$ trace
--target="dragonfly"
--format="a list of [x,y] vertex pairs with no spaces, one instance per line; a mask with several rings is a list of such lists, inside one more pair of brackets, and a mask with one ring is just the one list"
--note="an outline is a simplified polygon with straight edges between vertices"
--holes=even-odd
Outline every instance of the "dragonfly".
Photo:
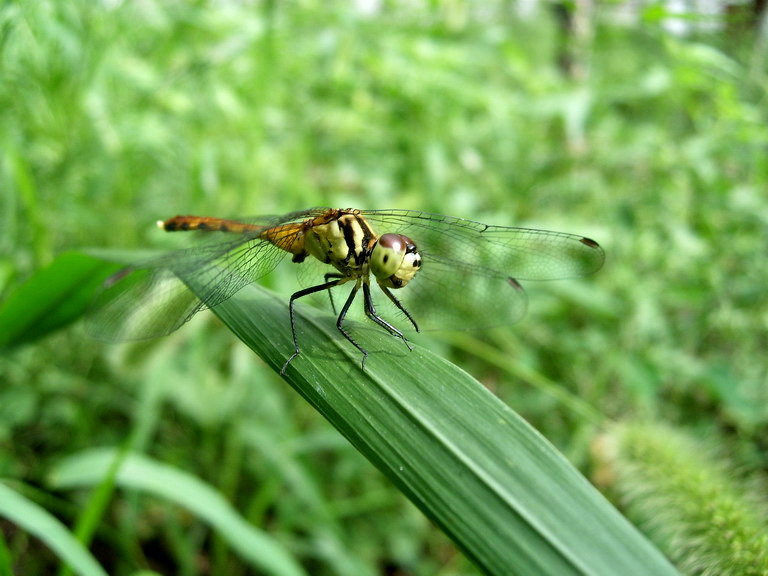
[[[98,339],[116,341],[161,337],[176,330],[201,310],[213,308],[235,295],[238,291],[268,274],[289,254],[292,262],[310,269],[316,280],[289,296],[289,322],[294,350],[281,369],[281,375],[301,353],[297,331],[295,305],[300,299],[328,291],[340,334],[360,353],[362,370],[368,354],[345,322],[356,298],[362,292],[362,313],[375,325],[412,348],[404,330],[443,329],[469,329],[517,322],[525,313],[528,302],[520,281],[561,279],[595,273],[604,263],[604,251],[597,242],[585,236],[545,230],[488,225],[470,220],[425,212],[399,209],[377,210],[315,208],[278,216],[232,219],[198,216],[176,216],[157,223],[166,232],[195,231],[204,237],[202,243],[159,255],[124,269],[106,281],[88,316],[89,332]],[[334,289],[347,285],[352,287],[338,312],[333,296]],[[397,327],[394,315],[405,323]]]

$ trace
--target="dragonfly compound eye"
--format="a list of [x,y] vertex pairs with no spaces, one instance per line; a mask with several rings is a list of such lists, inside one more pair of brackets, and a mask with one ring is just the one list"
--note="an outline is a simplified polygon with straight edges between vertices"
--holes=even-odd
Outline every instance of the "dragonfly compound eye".
[[378,281],[380,285],[391,288],[399,288],[405,286],[415,275],[421,265],[421,257],[414,242],[409,238],[403,235],[389,233],[381,236],[372,251],[369,262],[371,271]]

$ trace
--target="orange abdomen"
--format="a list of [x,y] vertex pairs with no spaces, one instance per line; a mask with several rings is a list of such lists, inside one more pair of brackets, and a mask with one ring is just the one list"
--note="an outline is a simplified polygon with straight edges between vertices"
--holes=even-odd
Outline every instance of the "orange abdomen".
[[188,216],[176,216],[167,220],[158,222],[158,226],[167,232],[183,231],[223,232],[236,234],[250,232],[282,249],[296,255],[304,253],[304,238],[303,233],[306,227],[306,222],[291,223],[270,227],[244,223],[239,221],[210,217]]
[[190,231],[194,230],[205,231],[215,231],[236,233],[240,233],[248,231],[258,231],[264,227],[247,224],[233,220],[209,217],[187,216],[177,216],[166,220],[158,222],[158,226],[166,231]]

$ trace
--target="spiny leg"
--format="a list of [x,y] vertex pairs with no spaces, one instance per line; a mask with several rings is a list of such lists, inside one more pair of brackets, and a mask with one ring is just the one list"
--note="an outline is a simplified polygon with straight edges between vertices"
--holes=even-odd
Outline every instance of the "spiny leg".
[[292,337],[294,345],[294,352],[287,360],[281,369],[280,374],[284,375],[285,371],[288,366],[300,353],[300,349],[296,332],[295,324],[294,303],[298,299],[311,294],[325,290],[329,290],[334,287],[342,283],[345,278],[341,277],[331,281],[327,281],[323,284],[311,287],[295,292],[291,297],[289,303],[289,314]]
[[[411,351],[413,349],[405,336],[401,331],[378,315],[375,308],[368,283],[364,283],[363,286],[365,312],[368,317],[380,326],[387,330],[392,335],[400,338]],[[410,319],[410,316],[406,311],[405,313]],[[400,303],[395,300],[396,304]]]
[[[368,354],[367,350],[357,343],[349,333],[343,326],[343,322],[350,307],[355,298],[360,286],[359,278],[348,297],[337,319],[336,327],[342,333],[344,337],[362,353],[361,367],[364,371],[365,363]],[[364,293],[367,286],[367,284],[364,284]]]
[[416,332],[420,332],[419,328],[417,324],[414,319],[409,312],[396,297],[388,288],[383,286],[379,286],[384,293],[397,308],[406,316],[413,326]]
[[[331,279],[339,279],[345,277],[340,273],[334,272],[324,274],[324,279],[326,283]],[[336,314],[337,312],[335,305],[335,302],[333,298],[333,293],[329,287],[328,293],[333,313]]]

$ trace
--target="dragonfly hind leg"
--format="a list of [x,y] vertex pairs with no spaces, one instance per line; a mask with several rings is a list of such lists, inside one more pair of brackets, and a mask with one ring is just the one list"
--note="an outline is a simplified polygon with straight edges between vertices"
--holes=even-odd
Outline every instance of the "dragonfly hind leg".
[[[328,273],[324,274],[324,279],[327,284],[331,279],[340,279],[344,277],[341,273],[336,272],[334,273]],[[333,313],[336,314],[337,312],[334,299],[333,294],[329,286],[328,293],[330,302]]]
[[[296,331],[294,304],[297,299],[325,290],[329,290],[343,282],[345,278],[337,278],[319,285],[311,287],[298,291],[291,295],[289,303],[289,314],[292,337],[294,348],[294,352],[285,362],[281,369],[280,374],[283,375],[288,366],[294,359],[300,355],[300,348]],[[348,303],[344,311],[348,308]]]

